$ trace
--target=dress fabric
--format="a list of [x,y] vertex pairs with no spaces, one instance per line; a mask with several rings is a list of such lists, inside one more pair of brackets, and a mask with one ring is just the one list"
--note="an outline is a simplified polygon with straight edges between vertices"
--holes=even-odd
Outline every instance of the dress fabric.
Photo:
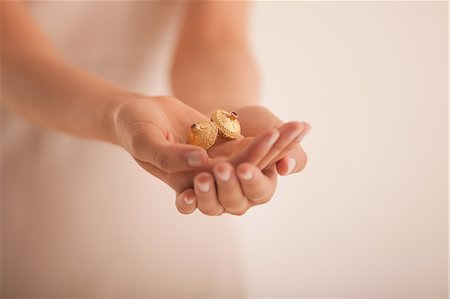
[[[138,297],[190,296],[195,298],[213,296],[240,296],[244,282],[237,239],[229,217],[206,217],[198,211],[191,215],[181,215],[176,211],[174,191],[139,167],[125,150],[105,142],[78,138],[31,125],[2,106],[2,288],[3,297],[130,296]],[[170,94],[168,79],[168,68],[184,8],[183,2],[161,1],[120,1],[116,2],[78,1],[35,1],[26,3],[34,18],[54,44],[69,61],[113,82],[150,95]]]

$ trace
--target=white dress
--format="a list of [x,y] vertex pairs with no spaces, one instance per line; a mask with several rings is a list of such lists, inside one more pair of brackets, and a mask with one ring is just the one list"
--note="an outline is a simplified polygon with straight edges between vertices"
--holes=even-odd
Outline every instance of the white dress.
[[[236,297],[242,294],[244,287],[240,253],[233,226],[229,222],[231,216],[211,218],[197,211],[187,216],[178,213],[175,206],[175,194],[170,188],[140,168],[124,149],[104,142],[81,139],[33,126],[2,106],[2,224],[3,228],[2,271],[2,296],[7,297],[119,296],[136,297],[188,296],[194,297],[229,296]],[[168,67],[184,7],[182,3],[172,2],[121,1],[117,2],[68,2],[46,1],[26,4],[41,27],[68,60],[105,78],[134,90],[151,95],[170,94],[168,79]]]

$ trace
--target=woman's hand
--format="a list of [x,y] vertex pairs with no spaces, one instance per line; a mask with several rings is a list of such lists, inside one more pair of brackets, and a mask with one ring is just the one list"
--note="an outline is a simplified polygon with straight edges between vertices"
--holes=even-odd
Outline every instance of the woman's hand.
[[[129,151],[136,161],[145,169],[168,184],[179,193],[193,186],[193,178],[201,172],[216,173],[219,178],[222,167],[241,168],[244,179],[250,176],[246,170],[252,171],[253,178],[248,179],[249,183],[264,182],[264,178],[257,172],[263,173],[271,181],[265,185],[274,187],[253,193],[269,195],[276,185],[271,176],[273,162],[283,156],[277,163],[278,172],[285,174],[292,168],[283,153],[292,153],[285,136],[291,136],[301,124],[296,122],[275,126],[268,126],[265,119],[262,125],[255,116],[245,117],[246,109],[240,111],[244,137],[231,141],[220,141],[207,153],[202,149],[185,143],[190,124],[210,118],[178,100],[168,97],[147,97],[134,94],[130,96],[128,91],[66,62],[38,28],[22,4],[11,2],[5,8],[6,14],[1,38],[5,46],[2,50],[3,70],[8,75],[4,90],[4,101],[21,116],[33,123],[80,137],[97,139],[119,144]],[[206,110],[215,107],[227,108],[256,102],[257,94],[256,70],[242,30],[245,23],[245,2],[235,2],[228,5],[213,1],[192,3],[178,48],[173,70],[174,92],[193,107]],[[270,198],[270,196],[249,196],[253,187],[241,181],[246,197]],[[224,193],[219,185],[217,191],[220,199]],[[235,182],[233,172],[227,182]],[[294,172],[303,168],[298,162]]]
[[[263,133],[257,139],[253,136],[241,137],[232,141],[219,140],[208,153],[203,149],[197,146],[186,144],[186,137],[193,123],[208,119],[208,117],[172,97],[151,97],[137,96],[136,98],[125,101],[116,107],[113,114],[116,139],[117,143],[124,147],[143,168],[165,182],[176,191],[180,192],[187,188],[192,186],[192,181],[195,175],[201,171],[211,171],[216,163],[225,160],[236,166],[241,163],[248,162],[256,165],[262,161],[266,154],[271,152],[274,138],[271,134],[278,134],[278,130],[273,130]],[[289,126],[297,126],[297,123],[293,123]]]
[[197,207],[204,215],[217,216],[227,213],[235,215],[242,215],[248,211],[251,207],[266,203],[271,199],[275,191],[277,182],[277,174],[274,168],[262,170],[253,164],[249,163],[242,163],[236,169],[231,163],[225,162],[219,162],[213,169],[213,173],[206,172],[202,172],[195,176],[194,183],[194,188],[188,188],[177,196],[176,202],[176,206],[179,212],[183,214],[191,214]]
[[[310,124],[294,122],[285,124],[267,109],[260,106],[249,106],[235,110],[239,113],[243,136],[254,136],[277,129],[279,133],[270,150],[263,154],[254,153],[247,159],[253,163],[233,161],[240,164],[236,167],[231,163],[224,161],[215,165],[212,172],[202,172],[196,175],[193,188],[188,188],[177,196],[176,205],[178,210],[184,214],[190,214],[197,208],[206,215],[215,216],[225,213],[241,215],[254,206],[268,202],[273,195],[276,188],[277,178],[277,173],[285,175],[301,171],[306,165],[307,157],[299,143],[310,129]],[[220,152],[223,148],[213,146],[210,151],[215,153]],[[233,146],[233,142],[239,142],[238,140],[229,142],[227,146]]]
[[[276,129],[268,127],[266,131],[261,130],[257,136],[245,136],[231,141],[219,140],[217,144],[212,147],[208,153],[199,147],[186,144],[186,137],[192,123],[209,118],[174,98],[168,97],[147,97],[139,96],[122,104],[115,109],[114,120],[117,143],[123,146],[143,168],[171,186],[178,194],[187,189],[193,187],[193,178],[200,173],[220,173],[222,167],[237,167],[243,163],[242,170],[245,177],[249,176],[246,170],[250,170],[259,183],[263,177],[256,172],[254,167],[262,163],[270,157],[277,156],[296,138],[303,124],[298,122],[287,123]],[[270,182],[269,186],[275,187],[274,182],[275,176],[269,176],[275,170],[265,169],[264,174],[268,176]],[[254,191],[248,191],[256,193],[260,189],[257,185]],[[235,182],[233,178],[230,173],[231,182]],[[259,198],[260,202],[268,198]],[[252,185],[245,182],[252,190]],[[237,188],[230,188],[239,191],[241,187]]]
[[[306,166],[307,160],[307,156],[300,143],[311,128],[310,124],[306,122],[302,122],[302,127],[297,129],[297,131],[292,133],[291,140],[293,135],[295,136],[293,141],[287,145],[281,140],[274,145],[275,148],[283,148],[283,150],[278,153],[274,151],[262,161],[258,165],[260,169],[264,169],[269,168],[275,164],[278,174],[283,175],[287,175],[299,172]],[[242,134],[245,136],[255,136],[267,130],[275,128],[283,128],[284,122],[276,116],[267,108],[260,106],[247,106],[237,109],[238,114],[239,112],[242,128]]]
[[186,137],[192,123],[207,119],[207,117],[174,98],[168,97],[149,97],[137,95],[133,98],[127,100],[114,107],[113,120],[115,130],[116,142],[127,150],[138,163],[147,165],[146,169],[161,179],[165,181],[165,174],[170,173],[186,171],[206,166],[209,160],[207,152],[198,146],[186,144]]

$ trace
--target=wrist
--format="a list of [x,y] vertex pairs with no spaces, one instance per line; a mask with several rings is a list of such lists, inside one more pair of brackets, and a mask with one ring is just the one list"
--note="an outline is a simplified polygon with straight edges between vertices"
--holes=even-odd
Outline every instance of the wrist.
[[104,140],[123,147],[123,142],[121,134],[121,125],[120,119],[123,111],[130,103],[134,102],[139,99],[149,98],[145,96],[131,91],[123,90],[115,91],[110,97],[108,104],[106,104],[103,110],[100,127],[100,138]]
[[180,48],[173,62],[171,73],[171,84],[173,92],[175,96],[202,113],[206,113],[212,109],[217,108],[228,109],[246,105],[258,104],[260,92],[260,79],[256,63],[248,50],[241,47],[234,47],[227,46],[220,48],[215,48],[207,51],[199,49],[196,51]]

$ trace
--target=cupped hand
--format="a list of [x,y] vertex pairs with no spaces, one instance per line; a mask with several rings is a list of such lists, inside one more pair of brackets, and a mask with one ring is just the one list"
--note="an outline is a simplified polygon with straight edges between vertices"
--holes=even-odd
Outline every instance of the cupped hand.
[[[252,207],[268,202],[273,195],[276,188],[277,174],[285,175],[301,171],[305,167],[307,160],[306,152],[300,147],[300,142],[310,129],[310,125],[305,122],[301,123],[297,122],[284,123],[266,108],[259,106],[249,106],[237,110],[240,116],[243,136],[253,137],[263,134],[262,137],[252,142],[252,150],[243,155],[244,159],[232,159],[233,164],[225,161],[215,165],[212,173],[204,172],[197,174],[194,180],[194,188],[188,188],[177,196],[176,205],[178,210],[184,214],[190,214],[197,208],[206,215],[215,216],[225,213],[236,215],[242,215]],[[222,151],[228,147],[237,147],[242,144],[237,140],[228,142],[226,147],[212,147],[210,152],[221,154]],[[270,141],[270,148],[264,147],[264,132],[274,132],[279,132],[274,135],[275,139]]]
[[285,123],[275,115],[267,108],[260,106],[248,106],[238,109],[242,127],[242,134],[245,136],[255,136],[269,129],[278,128],[283,136],[274,145],[274,150],[258,164],[259,168],[264,169],[275,164],[278,174],[282,175],[286,175],[299,172],[304,169],[307,163],[307,156],[300,143],[305,136],[310,131],[311,127],[309,123],[305,122],[301,122],[298,126],[290,130],[285,127],[290,123]]
[[139,96],[126,102],[117,107],[114,119],[117,142],[127,149],[140,166],[172,187],[178,194],[193,185],[193,178],[200,172],[213,172],[215,165],[222,161],[226,161],[235,166],[245,162],[258,165],[267,154],[271,152],[272,146],[276,143],[282,129],[273,129],[262,133],[256,138],[252,136],[241,137],[232,141],[219,141],[208,153],[200,147],[186,144],[186,138],[192,123],[205,120],[210,118],[172,97],[145,97]]
[[[309,123],[294,121],[285,123],[265,107],[259,106],[248,106],[235,109],[239,116],[239,120],[241,124],[241,136],[233,140],[218,138],[214,146],[208,150],[208,155],[213,158],[219,157],[228,159],[234,165],[247,161],[257,165],[260,170],[270,169],[274,164],[279,175],[284,175],[299,172],[305,167],[307,160],[307,156],[300,144],[301,141],[311,128]],[[277,130],[279,135],[271,144],[271,148],[263,155],[254,153],[255,150],[264,150],[253,140],[258,136],[270,130]],[[254,147],[247,148],[252,143]]]

